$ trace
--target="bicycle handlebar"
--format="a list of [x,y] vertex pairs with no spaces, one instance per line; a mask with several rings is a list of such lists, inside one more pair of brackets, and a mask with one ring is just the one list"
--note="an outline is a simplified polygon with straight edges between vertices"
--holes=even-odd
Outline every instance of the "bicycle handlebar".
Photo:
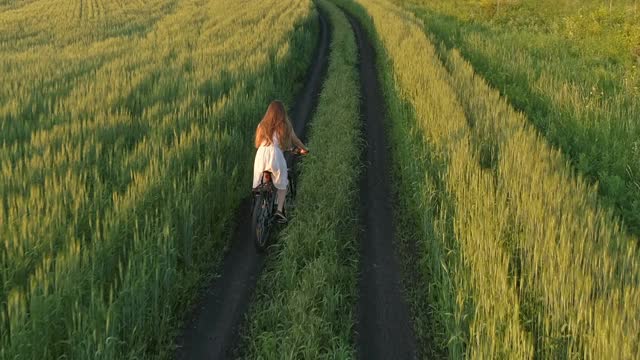
[[294,155],[303,156],[307,155],[309,152],[307,149],[306,152],[303,152],[303,149],[297,147],[293,147],[285,151]]

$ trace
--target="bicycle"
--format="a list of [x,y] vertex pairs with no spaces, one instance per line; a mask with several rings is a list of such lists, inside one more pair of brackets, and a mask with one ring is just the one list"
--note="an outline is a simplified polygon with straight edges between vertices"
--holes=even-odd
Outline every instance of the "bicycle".
[[[252,190],[252,197],[253,201],[252,212],[252,235],[254,238],[254,243],[257,250],[261,252],[265,250],[267,246],[273,223],[275,222],[274,215],[277,209],[276,202],[276,189],[272,181],[272,173],[268,171],[264,171],[262,176],[262,180],[260,185]],[[287,161],[288,166],[288,185],[284,211],[287,214],[293,203],[296,191],[295,180],[296,176],[293,167],[293,161]],[[295,148],[285,152],[294,156],[299,156],[304,155],[300,149]]]

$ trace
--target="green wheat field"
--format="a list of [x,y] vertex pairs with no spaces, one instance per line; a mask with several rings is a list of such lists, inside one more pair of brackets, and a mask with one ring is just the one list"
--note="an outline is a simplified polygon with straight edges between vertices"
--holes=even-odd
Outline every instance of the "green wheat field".
[[[202,285],[215,277],[230,242],[239,203],[249,195],[253,165],[253,132],[271,99],[280,99],[290,106],[303,85],[317,45],[321,11],[331,27],[330,63],[310,129],[311,156],[303,164],[295,214],[259,282],[242,337],[243,357],[264,359],[357,358],[354,338],[357,267],[357,200],[361,146],[357,46],[345,12],[356,16],[375,43],[378,71],[387,110],[387,136],[391,151],[400,262],[413,258],[410,271],[417,280],[406,292],[422,357],[456,359],[639,359],[640,349],[640,0],[237,0],[0,0],[0,359],[172,359],[177,337]],[[337,180],[324,185],[326,173],[334,173]],[[412,240],[415,253],[401,250]]]

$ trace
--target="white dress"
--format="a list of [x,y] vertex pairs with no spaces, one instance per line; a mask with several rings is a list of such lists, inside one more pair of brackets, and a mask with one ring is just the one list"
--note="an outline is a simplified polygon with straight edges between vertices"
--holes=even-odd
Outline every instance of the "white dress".
[[283,151],[279,148],[279,142],[276,134],[274,134],[271,145],[261,145],[257,150],[254,162],[253,189],[261,184],[263,171],[270,171],[272,174],[272,180],[275,187],[281,190],[287,190],[288,178],[287,166]]

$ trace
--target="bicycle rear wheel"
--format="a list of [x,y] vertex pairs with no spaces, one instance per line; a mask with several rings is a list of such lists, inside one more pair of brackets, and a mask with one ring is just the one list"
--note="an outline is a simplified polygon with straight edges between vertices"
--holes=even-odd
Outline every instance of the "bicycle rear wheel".
[[264,192],[255,195],[254,201],[254,205],[252,213],[252,233],[254,237],[254,243],[257,250],[262,252],[266,248],[270,231],[272,214],[272,203],[269,198],[273,195]]

